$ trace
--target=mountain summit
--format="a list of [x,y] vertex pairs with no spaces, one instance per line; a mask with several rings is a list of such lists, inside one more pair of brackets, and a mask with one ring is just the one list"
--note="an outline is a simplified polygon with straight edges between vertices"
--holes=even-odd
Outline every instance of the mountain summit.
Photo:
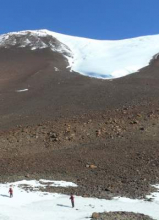
[[112,40],[95,40],[71,36],[60,34],[46,30],[40,30],[36,31],[27,31],[15,32],[3,35],[0,36],[0,47],[7,48],[11,47],[28,48],[32,50],[42,49],[49,48],[53,51],[63,54],[64,57],[66,57],[69,63],[69,67],[74,71],[87,76],[98,78],[109,79],[118,78],[136,72],[140,69],[148,65],[151,60],[159,51],[159,35],[139,37],[137,38],[122,40],[110,41]]

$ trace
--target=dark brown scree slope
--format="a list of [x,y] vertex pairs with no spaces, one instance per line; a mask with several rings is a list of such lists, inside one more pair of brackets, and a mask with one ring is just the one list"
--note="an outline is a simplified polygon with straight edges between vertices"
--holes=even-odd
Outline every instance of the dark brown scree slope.
[[[21,48],[17,45],[6,48],[0,47],[0,54],[0,153],[1,163],[0,170],[1,180],[15,180],[24,178],[25,175],[30,178],[39,178],[43,177],[50,178],[71,180],[78,183],[79,187],[76,190],[75,194],[103,197],[101,198],[110,197],[116,195],[122,195],[134,197],[142,196],[150,191],[150,184],[159,182],[159,123],[159,59],[152,61],[150,65],[139,72],[125,77],[113,80],[100,80],[86,77],[74,72],[69,72],[67,59],[60,53],[51,51],[49,48],[32,50],[28,47]],[[61,44],[54,38],[55,48]],[[29,89],[25,92],[17,92],[24,89]],[[46,43],[48,39],[43,39]],[[55,71],[57,67],[60,71]]]

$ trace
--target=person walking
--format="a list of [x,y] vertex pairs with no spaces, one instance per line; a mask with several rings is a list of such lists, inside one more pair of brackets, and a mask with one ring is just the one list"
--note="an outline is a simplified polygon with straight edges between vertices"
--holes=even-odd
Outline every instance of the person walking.
[[74,197],[72,193],[71,192],[70,201],[71,199],[72,208],[74,208]]
[[14,197],[13,196],[13,190],[11,186],[9,189],[10,198]]

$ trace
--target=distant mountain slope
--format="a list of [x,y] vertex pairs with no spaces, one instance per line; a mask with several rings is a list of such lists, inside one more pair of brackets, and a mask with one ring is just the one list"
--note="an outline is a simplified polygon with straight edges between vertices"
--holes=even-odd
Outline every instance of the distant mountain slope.
[[[46,30],[41,30],[37,31],[26,31],[11,33],[4,35],[0,35],[0,46],[6,47],[13,46],[25,47],[29,47],[33,50],[38,49],[49,48],[54,51],[61,53],[68,59],[70,66],[71,70],[78,72],[84,75],[97,78],[101,78],[108,79],[121,77],[136,72],[140,69],[148,65],[150,61],[155,55],[159,53],[159,35],[150,36],[146,36],[130,39],[114,41],[107,40],[103,41],[70,36],[60,34]],[[54,44],[56,37],[56,45]]]

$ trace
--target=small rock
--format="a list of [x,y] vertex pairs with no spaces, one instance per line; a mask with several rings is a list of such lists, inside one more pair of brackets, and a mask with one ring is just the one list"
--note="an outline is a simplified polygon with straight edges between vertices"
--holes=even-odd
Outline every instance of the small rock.
[[101,130],[96,130],[96,135],[97,137],[101,135]]
[[54,132],[52,132],[54,133],[50,132],[50,137],[53,138],[57,138],[58,135]]
[[98,167],[96,166],[92,164],[93,165],[88,166],[92,169],[96,169]]
[[100,217],[99,213],[94,212],[92,215],[92,218],[97,219]]
[[141,114],[137,114],[137,117],[141,118],[143,116]]
[[132,121],[131,120],[130,124],[136,124],[140,123],[136,120]]
[[28,178],[31,176],[28,174],[26,174],[25,177]]
[[145,130],[144,127],[141,127],[140,130],[143,131]]

